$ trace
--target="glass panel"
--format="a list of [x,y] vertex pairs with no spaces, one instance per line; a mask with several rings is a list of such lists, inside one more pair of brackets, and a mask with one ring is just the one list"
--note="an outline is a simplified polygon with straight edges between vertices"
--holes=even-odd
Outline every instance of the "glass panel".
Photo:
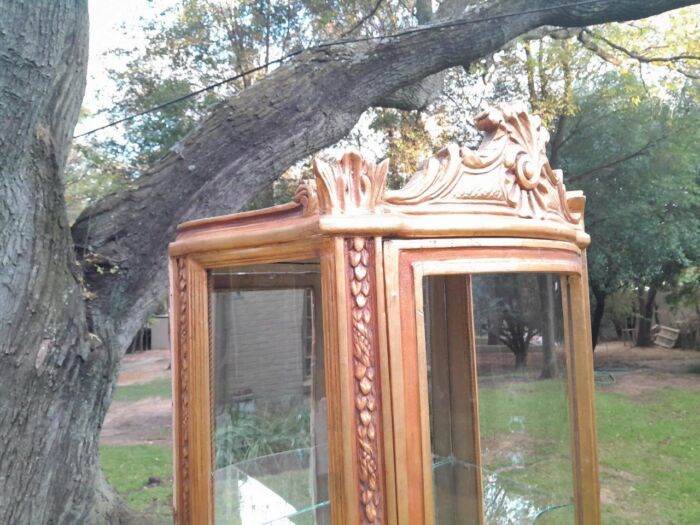
[[424,279],[424,314],[428,376],[436,523],[468,525],[565,524],[574,523],[573,489],[563,308],[560,277],[555,274],[502,274],[431,276]]
[[330,511],[328,499],[328,460],[319,267],[317,263],[284,263],[216,270],[210,273],[211,334],[213,349],[214,447],[215,465],[214,479],[216,524],[257,525],[268,523],[291,524],[330,524]]

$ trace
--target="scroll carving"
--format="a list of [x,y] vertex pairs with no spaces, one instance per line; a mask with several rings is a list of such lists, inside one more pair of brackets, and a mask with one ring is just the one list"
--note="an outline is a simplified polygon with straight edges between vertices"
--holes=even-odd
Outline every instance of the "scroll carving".
[[315,181],[305,181],[300,184],[297,189],[293,198],[293,201],[302,206],[303,210],[303,216],[315,215],[319,213],[319,209],[318,198]]
[[510,215],[526,218],[546,219],[581,225],[582,208],[580,196],[567,195],[561,171],[551,168],[546,153],[549,134],[537,116],[530,115],[523,104],[504,104],[482,113],[475,118],[476,127],[484,133],[484,140],[476,151],[450,144],[432,156],[404,187],[395,191],[385,191],[388,160],[376,165],[363,159],[357,151],[349,151],[340,160],[314,159],[317,189],[306,183],[299,188],[295,201],[304,205],[304,214],[378,214],[389,212],[412,214],[446,211],[453,213],[476,213]]
[[568,206],[562,171],[552,169],[546,154],[546,147],[550,137],[548,132],[542,125],[539,116],[529,114],[521,103],[493,108],[477,116],[476,121],[477,128],[487,133],[485,141],[492,142],[505,141],[502,152],[503,165],[506,170],[506,197],[509,204],[518,209],[520,216],[544,218],[544,213],[550,211],[561,214],[568,222],[577,223],[580,219],[572,213]]
[[313,164],[317,185],[319,209],[321,213],[335,214],[376,212],[380,204],[385,189],[388,161],[383,161],[379,166],[365,160],[357,151],[351,150],[338,160],[315,158]]
[[180,453],[179,468],[179,482],[182,489],[182,497],[178,511],[178,523],[190,523],[190,499],[189,490],[190,486],[189,461],[189,386],[188,378],[189,358],[188,331],[187,267],[185,258],[177,258],[178,314],[177,320],[179,352],[179,386],[180,438],[179,449]]
[[561,170],[552,170],[546,155],[546,147],[550,136],[542,125],[539,117],[529,115],[523,104],[505,105],[492,108],[476,117],[476,127],[485,133],[484,140],[476,152],[450,144],[428,160],[420,171],[416,173],[401,190],[386,192],[384,198],[385,204],[403,207],[407,205],[460,205],[464,212],[479,212],[479,205],[490,205],[493,214],[493,206],[507,207],[523,218],[554,219],[576,224],[580,223],[580,214],[570,210]]
[[354,381],[354,390],[359,491],[361,506],[361,523],[366,524],[381,524],[381,495],[378,470],[379,466],[378,423],[379,418],[376,353],[373,339],[372,308],[374,292],[371,287],[370,268],[370,240],[360,237],[349,239],[347,250],[350,266],[350,290],[352,297],[351,324],[352,336],[352,357]]

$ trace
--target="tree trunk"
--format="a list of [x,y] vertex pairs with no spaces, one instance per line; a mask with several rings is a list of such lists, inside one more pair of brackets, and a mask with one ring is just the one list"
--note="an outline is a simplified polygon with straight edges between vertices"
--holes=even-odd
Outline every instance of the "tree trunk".
[[[146,319],[159,308],[166,294],[166,248],[179,221],[237,210],[294,163],[344,137],[366,109],[399,90],[447,68],[478,60],[526,31],[544,25],[578,26],[643,17],[695,2],[684,0],[605,0],[584,6],[555,8],[571,0],[494,2],[469,12],[464,23],[447,25],[375,41],[336,44],[305,52],[220,106],[146,175],[136,189],[107,197],[84,212],[69,232],[64,200],[62,174],[85,85],[87,46],[87,0],[0,0],[0,263],[0,497],[0,523],[27,524],[121,523],[132,520],[98,474],[98,438],[124,351]],[[503,15],[527,10],[533,12],[513,17]]]
[[515,354],[515,369],[520,370],[525,369],[527,365],[527,349],[522,349]]
[[623,330],[624,326],[623,325],[620,321],[616,319],[612,319],[611,321],[612,321],[616,335],[618,339],[622,339],[623,335]]
[[554,347],[556,339],[554,288],[552,277],[550,274],[537,274],[538,287],[540,292],[540,303],[544,317],[540,331],[542,338],[543,362],[541,376],[542,379],[555,378],[557,365]]
[[649,347],[653,345],[651,329],[655,312],[655,304],[656,288],[650,287],[648,291],[644,292],[644,286],[638,287],[638,296],[639,314],[637,328],[637,338],[636,345],[642,347]]
[[88,31],[86,2],[73,0],[34,0],[30,2],[0,1],[0,124],[0,305],[0,473],[0,524],[83,523],[92,509],[98,478],[98,440],[100,427],[110,399],[116,357],[91,336],[64,203],[62,174],[85,87]]
[[605,303],[607,295],[605,291],[597,289],[593,286],[592,291],[596,301],[591,323],[592,325],[592,339],[593,349],[595,350],[598,340],[602,321],[605,309]]

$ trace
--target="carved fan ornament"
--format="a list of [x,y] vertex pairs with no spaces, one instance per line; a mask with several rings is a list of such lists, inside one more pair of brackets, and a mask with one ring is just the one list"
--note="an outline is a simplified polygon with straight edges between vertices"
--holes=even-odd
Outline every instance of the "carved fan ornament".
[[578,197],[567,197],[561,170],[552,170],[546,155],[549,133],[542,125],[539,117],[529,115],[522,104],[505,104],[478,115],[475,119],[476,127],[486,134],[479,148],[475,151],[452,144],[445,147],[425,163],[401,190],[387,191],[385,187],[388,161],[376,165],[363,159],[357,151],[349,151],[338,160],[314,158],[314,169],[316,176],[317,199],[310,195],[316,188],[308,183],[301,185],[294,200],[304,206],[304,214],[316,213],[316,205],[320,214],[343,215],[394,212],[416,214],[429,212],[472,213],[492,213],[518,216],[524,218],[551,219],[577,225],[581,222],[580,203],[571,204]]
[[352,150],[342,156],[339,161],[327,159],[315,158],[313,164],[317,185],[318,205],[321,213],[365,213],[378,211],[385,188],[388,165],[388,159],[377,165],[364,159],[359,152]]

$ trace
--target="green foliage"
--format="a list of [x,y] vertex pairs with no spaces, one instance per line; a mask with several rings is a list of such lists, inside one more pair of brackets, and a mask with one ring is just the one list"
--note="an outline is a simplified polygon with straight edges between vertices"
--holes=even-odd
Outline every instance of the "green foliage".
[[[697,37],[700,26],[700,9],[696,6],[689,6],[646,19],[628,23],[609,24],[595,29],[594,33],[614,44],[618,45],[623,49],[616,49],[600,38],[594,41],[603,48],[617,68],[622,71],[635,73],[653,79],[652,81],[670,91],[674,91],[688,78],[700,78],[700,62],[695,57],[700,56],[700,42]],[[643,57],[642,62],[635,57]]]
[[[276,0],[179,0],[152,20],[144,20],[141,27],[145,44],[137,47],[127,47],[109,50],[123,60],[123,66],[109,71],[117,95],[106,112],[110,120],[117,120],[163,104],[201,88],[256,68],[291,51],[353,32],[353,36],[390,33],[413,22],[413,8],[393,0],[381,3],[377,9],[375,0],[336,0],[328,2],[313,0],[280,1]],[[173,104],[120,125],[115,132],[105,132],[88,144],[77,147],[69,168],[81,182],[68,187],[68,198],[73,216],[77,216],[81,208],[103,195],[128,187],[170,150],[205,116],[212,106],[249,86],[270,72],[271,68],[263,67],[259,71],[182,102]],[[290,193],[283,182],[264,190],[248,205],[249,209],[280,203]],[[131,35],[125,34],[125,40],[131,40]]]
[[612,324],[618,336],[621,336],[623,329],[628,328],[627,321],[637,315],[637,298],[634,290],[627,288],[622,288],[608,295],[605,301],[605,311],[603,320]]
[[376,111],[370,128],[383,134],[385,138],[385,155],[391,159],[388,176],[388,188],[395,189],[401,187],[410,176],[417,171],[423,161],[440,146],[434,142],[419,111],[404,111],[385,109]]
[[[165,519],[170,519],[172,514],[172,452],[169,448],[151,445],[115,446],[102,445],[100,449],[100,464],[107,480],[110,484],[127,502],[134,509]],[[160,483],[149,483],[149,478],[157,478]]]
[[700,160],[700,153],[694,145],[700,138],[698,124],[700,115],[695,101],[687,95],[671,103],[653,97],[634,76],[609,73],[588,88],[580,86],[577,93],[580,111],[567,127],[568,140],[560,149],[561,164],[568,176],[568,188],[582,188],[587,195],[586,226],[593,240],[589,253],[589,273],[592,286],[612,292],[622,286],[660,286],[675,279],[682,270],[700,260],[700,189],[697,170]]
[[128,167],[110,155],[99,146],[92,142],[85,143],[74,143],[70,152],[65,174],[65,192],[68,217],[71,223],[77,218],[82,210],[103,196],[123,190],[130,186],[132,179]]
[[288,407],[271,407],[257,408],[253,413],[235,408],[219,413],[216,418],[215,440],[216,444],[215,465],[219,468],[243,461],[277,453],[311,447],[310,411],[307,405],[293,403]]
[[697,266],[688,268],[681,273],[671,293],[667,296],[667,300],[673,309],[684,307],[688,307],[693,309],[700,314],[700,266]]

